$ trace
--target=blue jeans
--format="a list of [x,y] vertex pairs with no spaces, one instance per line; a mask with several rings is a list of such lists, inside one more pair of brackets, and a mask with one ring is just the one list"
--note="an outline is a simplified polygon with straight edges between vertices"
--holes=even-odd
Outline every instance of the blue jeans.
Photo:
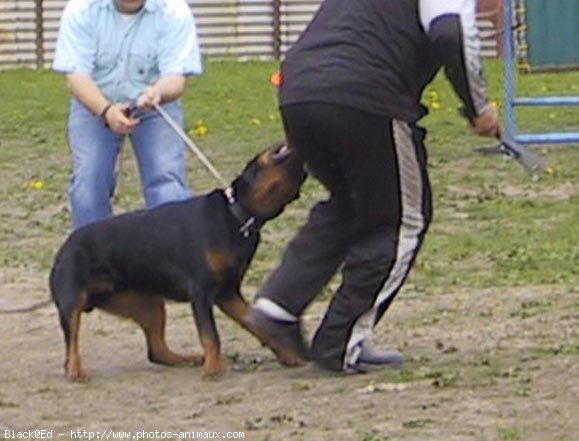
[[[73,225],[75,229],[92,222],[112,216],[111,198],[114,193],[116,181],[115,165],[124,140],[124,136],[116,134],[103,124],[102,120],[73,97],[71,104],[68,126],[69,142],[73,159],[73,171],[69,191]],[[189,198],[193,195],[186,180],[185,161],[185,144],[157,111],[151,111],[140,117],[141,122],[134,130],[130,137],[137,160],[146,206],[150,208],[168,202]],[[178,124],[183,125],[184,117],[181,102],[179,100],[162,105]]]

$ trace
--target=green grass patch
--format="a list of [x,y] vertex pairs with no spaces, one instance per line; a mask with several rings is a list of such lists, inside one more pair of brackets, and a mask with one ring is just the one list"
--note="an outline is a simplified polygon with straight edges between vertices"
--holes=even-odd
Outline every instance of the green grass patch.
[[[457,116],[458,101],[442,74],[425,90],[424,101],[432,110],[422,123],[430,131],[427,141],[435,203],[435,219],[411,278],[414,288],[428,292],[463,287],[510,286],[548,283],[575,286],[579,281],[579,150],[570,146],[538,150],[546,155],[556,171],[555,175],[533,179],[512,160],[480,156],[473,148],[494,142],[470,135],[464,121]],[[0,73],[0,88],[3,92],[3,102],[0,108],[0,164],[2,176],[0,238],[5,245],[0,252],[0,262],[7,267],[31,266],[47,270],[58,245],[70,230],[67,191],[70,169],[70,156],[66,139],[66,123],[69,95],[63,78],[49,71],[11,70]],[[221,62],[208,62],[203,76],[191,79],[184,99],[189,133],[227,179],[233,179],[248,160],[265,146],[283,137],[275,90],[268,80],[278,64],[271,62]],[[326,193],[311,179],[304,188],[302,198],[291,206],[282,217],[265,226],[263,242],[245,283],[255,286],[260,284],[279,259],[284,246],[305,218],[309,208]],[[577,93],[578,73],[536,74],[520,77],[519,94],[526,95]],[[115,202],[118,212],[142,207],[138,176],[130,149],[125,149],[120,183]],[[579,124],[577,109],[560,109],[533,115],[520,112],[520,125],[526,130],[576,129]],[[200,194],[218,185],[194,157],[189,157],[189,178],[193,188]],[[487,64],[492,99],[502,106],[502,64],[494,61]]]
[[517,426],[510,426],[512,427],[499,428],[498,431],[499,441],[522,441],[524,438],[524,428]]

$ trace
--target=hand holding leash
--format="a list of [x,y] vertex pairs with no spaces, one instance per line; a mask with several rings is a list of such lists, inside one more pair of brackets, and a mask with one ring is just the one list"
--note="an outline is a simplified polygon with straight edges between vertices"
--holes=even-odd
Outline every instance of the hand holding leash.
[[118,104],[113,104],[107,109],[106,114],[102,116],[104,123],[114,132],[123,135],[127,135],[131,133],[135,127],[140,121],[132,116],[129,112],[130,106],[124,103],[116,103]]
[[161,92],[158,86],[154,85],[151,85],[146,87],[143,93],[137,100],[137,107],[143,109],[147,110],[151,110],[160,104],[162,99]]

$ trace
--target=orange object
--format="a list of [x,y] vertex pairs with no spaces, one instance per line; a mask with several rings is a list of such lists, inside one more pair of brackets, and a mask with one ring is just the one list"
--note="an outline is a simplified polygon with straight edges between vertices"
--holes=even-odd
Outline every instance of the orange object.
[[272,74],[271,78],[271,82],[274,86],[279,87],[283,84],[283,75],[281,71],[279,70]]

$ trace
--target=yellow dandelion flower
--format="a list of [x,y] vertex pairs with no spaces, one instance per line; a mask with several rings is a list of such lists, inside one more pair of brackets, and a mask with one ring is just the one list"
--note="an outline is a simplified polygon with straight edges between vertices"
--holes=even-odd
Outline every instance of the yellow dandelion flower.
[[438,100],[439,96],[437,92],[435,91],[431,91],[428,93],[428,97],[431,101],[435,101]]
[[438,110],[442,108],[442,106],[440,102],[440,98],[438,92],[434,90],[432,90],[428,92],[427,97],[428,107],[429,107],[434,110]]
[[32,189],[37,190],[43,190],[45,187],[45,183],[43,180],[39,179],[35,179],[29,183],[29,187]]
[[199,121],[193,130],[193,132],[196,136],[203,137],[208,135],[209,129],[207,125],[202,121]]

